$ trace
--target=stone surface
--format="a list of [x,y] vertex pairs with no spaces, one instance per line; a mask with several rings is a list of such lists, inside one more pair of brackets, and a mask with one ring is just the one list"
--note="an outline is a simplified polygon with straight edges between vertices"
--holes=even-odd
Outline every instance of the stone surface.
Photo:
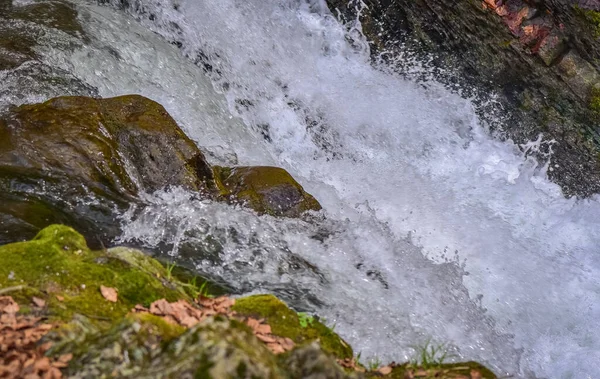
[[310,194],[306,193],[297,181],[285,170],[281,168],[263,166],[226,168],[214,166],[215,176],[219,179],[223,195],[229,199],[246,205],[261,213],[265,213],[276,216],[296,217],[308,210],[320,210],[321,206]]
[[45,226],[55,222],[77,225],[91,240],[106,240],[118,233],[118,223],[114,218],[114,210],[123,209],[142,192],[152,192],[170,185],[178,186],[208,194],[212,171],[195,145],[179,128],[161,105],[140,96],[133,95],[107,99],[96,99],[84,97],[65,97],[53,99],[45,103],[18,107],[9,112],[0,122],[0,225],[0,241],[9,240],[16,233],[25,238]]
[[78,227],[94,246],[102,246],[120,233],[117,215],[133,203],[140,202],[140,193],[150,193],[173,186],[182,187],[205,199],[224,200],[248,206],[259,212],[278,216],[297,217],[307,210],[320,210],[320,205],[284,169],[273,167],[211,167],[195,144],[183,132],[160,104],[138,95],[130,95],[107,99],[98,99],[87,97],[61,97],[52,99],[44,103],[14,107],[0,118],[0,243],[13,241],[17,238],[30,238],[42,228],[55,222]]

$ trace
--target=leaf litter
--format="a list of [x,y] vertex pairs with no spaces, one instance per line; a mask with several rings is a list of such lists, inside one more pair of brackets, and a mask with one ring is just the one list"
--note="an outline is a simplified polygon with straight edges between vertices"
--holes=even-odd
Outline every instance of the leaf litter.
[[[0,378],[32,378],[57,379],[62,378],[61,368],[67,367],[68,363],[72,359],[72,354],[66,354],[56,358],[50,358],[43,355],[51,347],[51,343],[39,344],[41,338],[53,328],[52,324],[42,323],[42,318],[29,315],[18,315],[20,308],[11,296],[0,296]],[[45,300],[35,297],[32,302],[36,307],[41,308],[45,306]]]
[[257,319],[250,317],[243,317],[239,316],[231,308],[235,303],[235,299],[227,296],[222,296],[215,298],[201,296],[196,300],[196,304],[191,304],[185,300],[181,300],[170,303],[165,299],[161,299],[154,302],[147,308],[137,304],[132,311],[135,313],[147,313],[161,317],[167,322],[189,328],[195,325],[209,317],[218,315],[244,322],[253,332],[256,337],[266,345],[269,350],[275,354],[280,354],[292,350],[295,344],[291,339],[277,336],[272,333],[271,326],[266,323],[264,319]]

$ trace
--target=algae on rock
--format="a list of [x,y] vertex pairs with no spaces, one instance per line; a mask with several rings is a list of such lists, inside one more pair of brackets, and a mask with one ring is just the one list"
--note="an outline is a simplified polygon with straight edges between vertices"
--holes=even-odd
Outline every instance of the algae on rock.
[[276,167],[239,167],[229,168],[214,166],[215,178],[222,194],[229,198],[247,205],[258,212],[278,216],[297,217],[304,212],[310,210],[320,210],[321,206],[310,194],[306,193],[302,187],[286,170]]
[[285,170],[273,167],[212,168],[196,145],[183,132],[162,106],[151,100],[135,94],[107,99],[98,99],[86,97],[59,97],[40,104],[25,105],[13,109],[0,120],[0,227],[0,243],[12,242],[16,236],[30,238],[42,228],[53,223],[62,223],[78,227],[92,245],[98,247],[120,234],[117,215],[133,203],[140,202],[139,194],[152,192],[172,186],[182,187],[206,199],[221,200],[234,198],[261,213],[295,217],[307,210],[317,210],[321,207]]

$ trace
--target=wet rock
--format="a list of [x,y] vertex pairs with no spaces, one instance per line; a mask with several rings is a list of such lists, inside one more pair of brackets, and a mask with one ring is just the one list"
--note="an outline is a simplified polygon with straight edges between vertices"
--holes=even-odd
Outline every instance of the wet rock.
[[97,99],[86,97],[59,97],[40,104],[13,107],[0,121],[0,243],[12,241],[16,238],[30,238],[43,227],[55,223],[77,226],[94,246],[100,246],[119,234],[119,223],[115,217],[131,204],[140,201],[139,195],[156,191],[171,186],[181,187],[197,194],[199,198],[220,199],[241,203],[263,213],[280,216],[297,217],[304,211],[321,209],[318,202],[301,187],[285,170],[274,167],[246,167],[226,168],[209,166],[200,150],[183,132],[162,106],[152,100],[135,95],[105,99]]
[[12,1],[3,0],[0,6],[0,19],[2,23],[0,27],[0,70],[5,70],[15,68],[27,61],[32,61],[38,58],[33,49],[36,45],[36,37],[40,36],[41,30],[38,26],[60,30],[73,36],[84,37],[85,34],[77,19],[77,13],[71,4],[61,1],[32,3],[19,6],[15,6]]
[[[195,145],[179,128],[162,106],[146,98],[133,95],[107,99],[96,99],[84,97],[65,97],[53,99],[45,103],[16,107],[0,121],[0,216],[0,221],[5,222],[0,229],[8,231],[3,238],[9,238],[17,232],[23,239],[32,231],[57,221],[81,227],[88,238],[101,240],[116,234],[114,209],[122,209],[141,192],[152,192],[172,184],[209,195],[212,171]],[[106,233],[98,238],[97,233]]]
[[[462,95],[473,98],[479,114],[497,134],[518,143],[535,140],[541,132],[545,140],[555,140],[549,177],[560,185],[567,196],[587,196],[600,191],[600,132],[593,94],[594,88],[600,86],[599,74],[600,50],[600,8],[597,1],[589,1],[467,0],[450,2],[441,0],[363,0],[366,7],[356,6],[357,2],[349,0],[327,0],[328,4],[333,13],[352,26],[359,14],[363,32],[370,41],[373,60],[391,64],[399,73],[417,80],[426,81],[430,72],[438,80],[452,89],[461,86]],[[400,54],[416,57],[426,70],[424,74],[415,74],[409,61],[405,59],[394,59]],[[489,93],[494,93],[503,111],[498,113],[498,108],[487,103]],[[545,148],[536,155],[544,161],[549,149]]]
[[73,342],[67,342],[64,335],[61,345],[53,350],[53,354],[70,351],[74,356],[66,370],[68,376],[75,378],[98,377],[124,377],[155,378],[159,377],[206,378],[270,378],[283,377],[283,373],[279,370],[275,356],[269,352],[263,344],[254,337],[249,329],[240,323],[222,318],[210,318],[184,332],[174,330],[169,324],[155,316],[147,316],[139,319],[133,318],[127,319],[104,333],[90,333],[85,340],[73,338]]
[[227,168],[214,166],[215,175],[220,182],[219,186],[222,190],[222,194],[229,199],[246,205],[260,213],[264,213],[276,216],[297,217],[304,212],[310,210],[320,210],[321,208],[318,202],[300,186],[288,172],[281,168],[273,167],[243,167]]

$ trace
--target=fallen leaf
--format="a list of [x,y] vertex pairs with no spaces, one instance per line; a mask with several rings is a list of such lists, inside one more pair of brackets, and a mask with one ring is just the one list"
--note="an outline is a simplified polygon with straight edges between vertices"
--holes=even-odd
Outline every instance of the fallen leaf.
[[59,355],[58,361],[63,363],[67,363],[68,362],[73,358],[73,354],[69,353],[68,354],[64,354],[60,356]]
[[284,348],[279,344],[277,343],[267,343],[267,347],[275,354],[280,354],[285,352]]
[[32,300],[33,303],[36,307],[43,308],[46,304],[45,300],[42,299],[37,297],[33,297]]
[[248,318],[246,321],[246,324],[255,331],[260,324],[261,323],[257,320],[252,318]]
[[271,329],[270,325],[266,324],[261,324],[256,327],[255,332],[258,334],[271,334]]
[[11,314],[17,313],[20,309],[17,303],[15,302],[11,296],[0,296],[0,313],[4,313]]
[[471,379],[482,379],[482,375],[478,370],[474,370],[474,369],[470,371],[470,375]]
[[117,302],[118,297],[117,292],[115,288],[107,287],[106,287],[102,285],[101,284],[100,289],[102,295],[107,301],[112,302]]
[[64,297],[59,295],[56,295],[56,299],[60,302],[63,302],[64,301]]
[[382,367],[377,370],[380,374],[385,375],[387,375],[391,373],[392,371],[392,367],[390,366],[386,366]]
[[280,343],[284,349],[288,351],[293,349],[295,345],[295,343],[291,339],[286,337],[281,340]]

